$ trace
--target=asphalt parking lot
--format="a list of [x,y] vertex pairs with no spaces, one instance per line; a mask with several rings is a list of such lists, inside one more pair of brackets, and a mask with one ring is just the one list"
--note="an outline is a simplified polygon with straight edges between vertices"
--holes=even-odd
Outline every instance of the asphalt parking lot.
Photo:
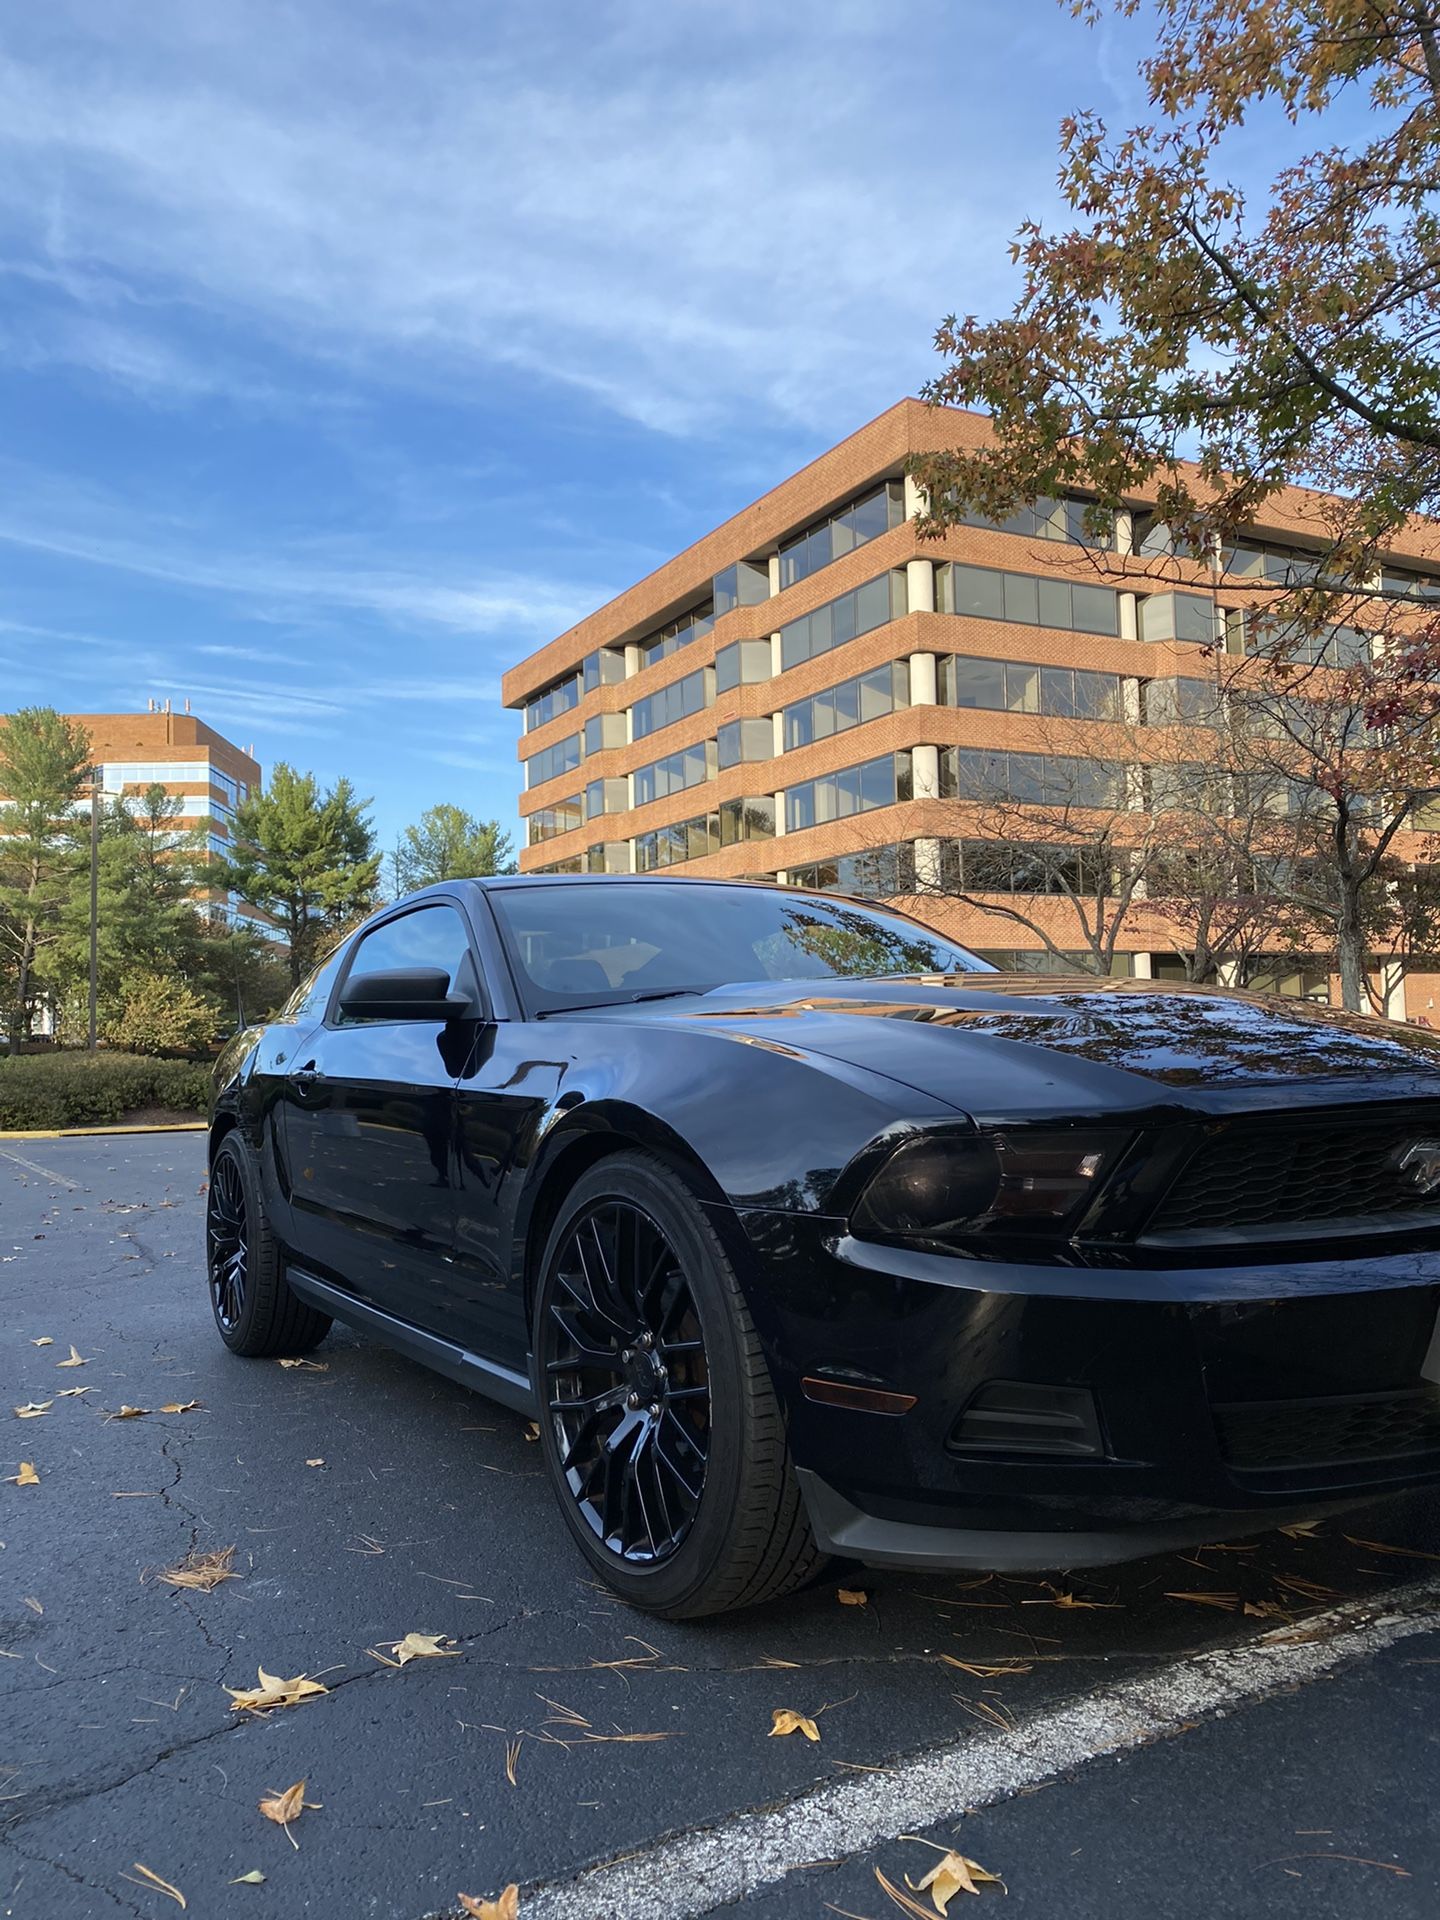
[[[902,1890],[954,1845],[1006,1881],[1007,1913],[1035,1915],[1433,1914],[1440,1894],[1440,1831],[1431,1794],[1440,1755],[1440,1534],[1433,1501],[1392,1505],[1307,1533],[1148,1562],[1103,1575],[1023,1579],[839,1572],[787,1603],[701,1625],[669,1626],[637,1617],[592,1584],[565,1536],[523,1421],[338,1328],[305,1369],[232,1359],[214,1336],[202,1280],[203,1139],[198,1134],[0,1142],[0,1364],[6,1389],[1,1477],[31,1462],[39,1484],[0,1486],[0,1916],[164,1915],[177,1903],[198,1916],[348,1914],[422,1920],[518,1881],[523,1915],[880,1915],[897,1911],[876,1872]],[[254,1687],[258,1671],[315,1678],[327,1691],[265,1715],[236,1711],[226,1690]],[[193,1553],[229,1549],[235,1575],[209,1592],[173,1589],[158,1577]],[[446,1636],[455,1654],[394,1665],[375,1657],[411,1633]],[[302,1780],[311,1803],[288,1829],[263,1818],[257,1802]],[[770,1736],[776,1708],[812,1718],[820,1738]]]

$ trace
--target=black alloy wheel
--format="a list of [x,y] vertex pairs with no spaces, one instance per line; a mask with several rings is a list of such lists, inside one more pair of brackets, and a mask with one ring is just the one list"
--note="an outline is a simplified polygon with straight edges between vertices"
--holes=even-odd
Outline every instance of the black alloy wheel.
[[615,1199],[596,1202],[574,1220],[554,1262],[546,1377],[547,1403],[566,1484],[586,1522],[606,1549],[627,1561],[651,1565],[671,1557],[690,1531],[703,1494],[710,1432],[710,1392],[704,1342],[691,1291],[674,1249],[656,1221],[630,1201]]
[[238,1326],[246,1300],[248,1268],[246,1197],[239,1164],[233,1154],[221,1153],[212,1171],[207,1204],[207,1266],[213,1310],[221,1332],[232,1333]]
[[679,1169],[646,1152],[626,1149],[604,1157],[576,1180],[550,1230],[540,1265],[532,1320],[535,1382],[544,1456],[566,1525],[590,1564],[626,1601],[672,1619],[693,1618],[772,1599],[802,1584],[821,1565],[790,1460],[783,1415],[735,1267],[694,1189]]
[[303,1353],[322,1341],[332,1325],[331,1318],[301,1302],[286,1283],[282,1261],[264,1201],[259,1171],[252,1152],[237,1129],[222,1137],[211,1158],[206,1221],[206,1268],[211,1305],[221,1338],[231,1351],[251,1358]]

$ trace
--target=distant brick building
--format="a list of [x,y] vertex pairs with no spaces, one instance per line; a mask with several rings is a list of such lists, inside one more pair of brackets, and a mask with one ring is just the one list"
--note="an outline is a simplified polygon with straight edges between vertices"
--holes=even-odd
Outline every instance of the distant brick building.
[[[1246,604],[1245,581],[1319,543],[1316,497],[1290,489],[1266,509],[1266,523],[1216,588],[1201,565],[1175,560],[1164,583],[1138,559],[1150,525],[1143,501],[1119,517],[1102,571],[1084,549],[1083,499],[1043,501],[1002,527],[974,524],[922,543],[913,524],[924,504],[904,470],[910,454],[984,442],[984,418],[904,400],[505,674],[504,701],[524,714],[521,870],[763,875],[794,884],[906,897],[921,878],[985,856],[964,791],[967,761],[1008,759],[1019,782],[1035,776],[1057,724],[1073,729],[1075,764],[1106,751],[1106,723],[1174,725],[1197,671],[1197,642],[1234,651],[1225,616]],[[907,903],[955,937],[1011,968],[1054,966],[1034,932],[957,900],[923,896]],[[1440,1020],[1440,977],[1416,974],[1385,989],[1391,1012]],[[1397,556],[1411,591],[1440,594],[1440,534]],[[1122,941],[1116,967],[1139,976],[1165,975],[1179,964],[1150,931],[1150,946]],[[1027,900],[1060,945],[1073,944],[1061,901]],[[1324,991],[1324,973],[1276,980],[1288,990]],[[1396,855],[1416,859],[1425,836],[1401,834]]]

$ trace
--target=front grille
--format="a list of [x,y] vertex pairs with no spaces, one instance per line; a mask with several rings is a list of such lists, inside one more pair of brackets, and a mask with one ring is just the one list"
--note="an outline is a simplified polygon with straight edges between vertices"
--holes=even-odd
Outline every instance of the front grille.
[[1234,1468],[1257,1472],[1396,1460],[1440,1452],[1440,1392],[1428,1387],[1391,1394],[1219,1405],[1213,1409],[1223,1458]]
[[1344,1221],[1403,1229],[1440,1225],[1440,1187],[1427,1193],[1419,1183],[1421,1164],[1433,1153],[1440,1171],[1440,1107],[1429,1105],[1376,1115],[1361,1109],[1341,1116],[1265,1115],[1225,1123],[1195,1151],[1151,1217],[1142,1238],[1235,1234],[1279,1238],[1286,1227],[1315,1232]]

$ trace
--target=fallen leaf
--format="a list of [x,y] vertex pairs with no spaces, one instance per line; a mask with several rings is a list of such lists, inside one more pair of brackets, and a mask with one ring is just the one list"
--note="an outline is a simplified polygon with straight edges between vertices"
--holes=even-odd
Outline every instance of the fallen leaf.
[[323,1457],[309,1458],[305,1462],[306,1466],[312,1468],[319,1468],[325,1466],[325,1461]]
[[1167,1591],[1164,1597],[1199,1605],[1214,1607],[1229,1611],[1234,1610],[1240,1603],[1238,1594],[1229,1592],[1193,1591]]
[[231,1570],[235,1549],[233,1545],[221,1550],[199,1553],[193,1550],[176,1566],[161,1573],[158,1577],[164,1582],[178,1589],[209,1592],[224,1581],[241,1577]]
[[819,1743],[820,1733],[814,1720],[788,1709],[773,1709],[772,1714],[772,1728],[769,1737],[785,1736],[800,1731],[809,1741]]
[[298,1844],[289,1830],[290,1823],[296,1820],[304,1810],[319,1810],[322,1803],[312,1803],[304,1800],[305,1781],[301,1780],[280,1794],[272,1794],[262,1798],[258,1804],[258,1809],[267,1819],[282,1826],[293,1847],[298,1851]]
[[1023,1599],[1020,1605],[1048,1605],[1063,1609],[1074,1610],[1098,1610],[1119,1609],[1122,1603],[1106,1603],[1085,1599],[1065,1590],[1052,1590],[1052,1597],[1045,1599]]
[[385,1664],[402,1667],[413,1659],[435,1657],[456,1657],[463,1651],[455,1646],[446,1647],[440,1643],[450,1637],[444,1634],[429,1634],[410,1632],[395,1643],[382,1643],[395,1658],[387,1660],[375,1650],[369,1650]]
[[918,1883],[906,1878],[906,1884],[915,1892],[929,1892],[935,1907],[941,1915],[946,1915],[949,1902],[958,1891],[978,1896],[982,1884],[1003,1886],[1004,1882],[974,1861],[954,1851],[948,1851],[934,1868]]
[[1016,1662],[994,1665],[969,1663],[949,1654],[942,1654],[938,1657],[942,1662],[965,1672],[975,1678],[987,1679],[1021,1675],[1032,1671],[1032,1664]]
[[23,1603],[39,1616],[43,1616],[45,1609],[39,1599],[33,1596],[23,1596]]
[[49,1336],[44,1336],[32,1340],[31,1344],[38,1348],[48,1346],[54,1344],[53,1338]]
[[53,1404],[53,1400],[48,1400],[42,1403],[31,1402],[13,1409],[17,1418],[28,1419],[39,1417],[49,1410]]
[[495,1900],[463,1893],[456,1894],[463,1913],[475,1920],[518,1920],[519,1910],[519,1885],[511,1882]]
[[257,1668],[259,1686],[249,1689],[224,1688],[232,1697],[232,1710],[262,1713],[275,1708],[296,1704],[329,1692],[322,1684],[303,1675],[287,1680],[266,1673],[263,1668]]
[[540,1438],[540,1428],[538,1422],[532,1420],[527,1422],[523,1438],[528,1442],[538,1442]]
[[147,1408],[122,1404],[119,1410],[107,1417],[111,1420],[122,1420],[146,1416],[153,1411]]
[[1307,1539],[1316,1537],[1319,1523],[1313,1521],[1292,1523],[1281,1527],[1277,1530],[1286,1537],[1293,1539]]
[[165,1403],[159,1410],[165,1414],[178,1414],[187,1412],[201,1407],[201,1403],[197,1400],[181,1403],[177,1402]]
[[1344,1537],[1348,1544],[1368,1552],[1395,1556],[1416,1558],[1433,1561],[1440,1560],[1440,1554],[1402,1546],[1396,1546],[1346,1535]]
[[60,1390],[57,1397],[79,1397],[94,1391],[93,1387],[85,1386],[79,1386],[71,1388]]
[[39,1484],[40,1478],[32,1462],[21,1461],[17,1475],[8,1477],[9,1482],[18,1486],[27,1486]]
[[842,1606],[861,1607],[868,1605],[868,1594],[862,1590],[842,1588],[836,1589],[839,1602]]
[[120,1877],[138,1885],[145,1885],[162,1892],[174,1900],[183,1910],[187,1908],[187,1902],[180,1890],[147,1867],[138,1861],[131,1864],[135,1873],[143,1877],[139,1880],[134,1880],[132,1875],[122,1874]]
[[328,1370],[329,1363],[320,1363],[306,1358],[290,1357],[281,1357],[277,1363],[284,1369],[323,1372]]
[[266,1876],[257,1869],[253,1869],[231,1880],[228,1884],[245,1884],[256,1885],[265,1884]]
[[80,1356],[77,1349],[72,1343],[69,1350],[69,1357],[56,1365],[62,1369],[77,1368],[89,1363],[87,1358]]

